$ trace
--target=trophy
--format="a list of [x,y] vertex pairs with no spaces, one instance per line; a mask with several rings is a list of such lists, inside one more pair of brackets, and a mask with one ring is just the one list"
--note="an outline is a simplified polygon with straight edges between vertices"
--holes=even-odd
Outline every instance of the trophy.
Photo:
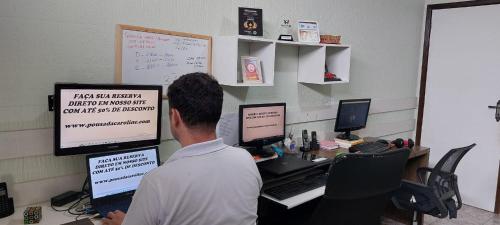
[[280,24],[281,29],[281,33],[278,39],[278,40],[287,41],[293,41],[292,31],[292,27],[289,19],[283,19],[281,25]]

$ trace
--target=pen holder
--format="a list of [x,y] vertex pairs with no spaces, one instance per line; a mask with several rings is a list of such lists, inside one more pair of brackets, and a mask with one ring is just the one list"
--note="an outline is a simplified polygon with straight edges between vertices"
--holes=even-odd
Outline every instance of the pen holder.
[[42,215],[42,209],[40,206],[37,206],[33,207],[27,207],[24,212],[24,224],[33,224],[38,223],[41,221]]

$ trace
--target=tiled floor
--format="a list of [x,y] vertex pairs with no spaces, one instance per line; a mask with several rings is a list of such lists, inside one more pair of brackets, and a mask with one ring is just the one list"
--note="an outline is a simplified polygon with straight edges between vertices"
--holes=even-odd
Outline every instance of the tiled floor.
[[[500,215],[499,215],[470,206],[464,205],[463,208],[458,211],[458,215],[456,219],[447,219],[449,218],[442,219],[434,218],[436,217],[425,216],[424,223],[426,225],[500,225]],[[397,225],[402,224],[389,219],[385,219],[383,223],[385,225]]]

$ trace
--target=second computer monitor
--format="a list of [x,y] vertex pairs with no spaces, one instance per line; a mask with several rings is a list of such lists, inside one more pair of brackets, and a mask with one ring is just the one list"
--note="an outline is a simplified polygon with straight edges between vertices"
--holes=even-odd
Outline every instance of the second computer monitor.
[[337,138],[348,140],[356,140],[360,137],[351,134],[351,131],[358,130],[366,127],[366,124],[370,106],[371,99],[353,99],[349,100],[340,100],[338,108],[335,126],[335,132],[345,132],[337,137]]
[[262,147],[276,142],[281,141],[285,138],[285,127],[286,105],[285,103],[273,103],[269,104],[239,105],[239,146],[247,146],[256,147],[258,151],[263,149]]

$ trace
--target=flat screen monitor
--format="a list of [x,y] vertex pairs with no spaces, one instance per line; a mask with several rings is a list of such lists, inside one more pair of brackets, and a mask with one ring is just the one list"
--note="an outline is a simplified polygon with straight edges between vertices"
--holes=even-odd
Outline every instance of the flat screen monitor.
[[95,200],[110,196],[118,195],[131,194],[137,189],[143,176],[159,166],[159,160],[158,147],[152,147],[116,152],[87,155],[87,165],[90,187],[91,199]]
[[262,150],[262,147],[285,139],[286,103],[271,103],[269,104],[262,104],[240,105],[239,110],[239,146],[245,146],[256,147],[258,151]]
[[351,131],[358,130],[366,127],[367,120],[371,101],[371,99],[352,99],[348,100],[340,100],[338,108],[336,120],[335,125],[335,132],[346,132],[336,137],[341,139],[352,140],[356,140],[360,138],[355,135],[351,135]]
[[54,105],[54,149],[56,156],[94,153],[156,145],[160,144],[161,128],[162,87],[154,85],[111,85],[89,84],[55,84]]

